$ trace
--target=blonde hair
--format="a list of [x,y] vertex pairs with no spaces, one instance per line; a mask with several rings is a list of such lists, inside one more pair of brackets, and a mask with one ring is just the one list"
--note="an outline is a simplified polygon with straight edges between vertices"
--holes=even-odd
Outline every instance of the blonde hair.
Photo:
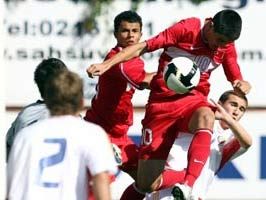
[[68,70],[61,70],[54,76],[53,76],[49,79],[45,85],[45,90],[44,99],[48,109],[50,110],[51,115],[69,115],[67,114],[73,115],[77,114],[82,109],[83,105],[83,84],[82,80],[79,76],[79,75],[75,73]]

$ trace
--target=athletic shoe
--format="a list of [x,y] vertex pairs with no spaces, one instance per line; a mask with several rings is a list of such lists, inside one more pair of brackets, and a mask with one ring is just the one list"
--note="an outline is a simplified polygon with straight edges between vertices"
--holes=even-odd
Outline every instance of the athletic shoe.
[[172,192],[172,194],[175,200],[194,200],[190,198],[191,196],[192,188],[186,185],[177,184],[173,187]]

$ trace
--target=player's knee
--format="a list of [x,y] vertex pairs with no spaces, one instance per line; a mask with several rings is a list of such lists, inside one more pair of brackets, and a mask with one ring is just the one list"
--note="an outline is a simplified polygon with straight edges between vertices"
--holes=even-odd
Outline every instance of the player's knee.
[[207,109],[205,110],[204,110],[200,113],[199,118],[201,122],[202,120],[202,123],[212,126],[214,122],[215,118],[214,112],[212,110],[208,109]]
[[213,128],[214,120],[215,122],[215,117],[214,113],[211,109],[207,107],[202,107],[204,108],[200,108],[194,112],[192,116],[189,124],[189,128],[192,132],[197,129],[202,128],[212,129]]

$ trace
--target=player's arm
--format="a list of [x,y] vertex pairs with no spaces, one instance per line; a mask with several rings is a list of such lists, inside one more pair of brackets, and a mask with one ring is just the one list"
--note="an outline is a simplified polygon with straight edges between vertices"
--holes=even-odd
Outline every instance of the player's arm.
[[230,140],[231,141],[226,141],[226,143],[223,147],[221,151],[222,155],[222,157],[218,171],[230,160],[232,160],[246,152],[248,148],[252,145],[252,139],[249,133],[242,127],[240,123],[232,118],[225,110],[222,106],[214,102],[213,102],[217,107],[217,112],[216,110],[215,115],[216,119],[224,121],[228,126],[233,133],[235,137]]
[[248,94],[251,89],[251,86],[249,82],[244,80],[236,80],[234,81],[233,81],[232,85],[235,91],[238,92],[238,91],[244,93],[244,94]]
[[234,43],[231,43],[227,45],[225,51],[226,51],[224,56],[223,65],[224,71],[228,81],[230,81],[233,87],[236,92],[240,92],[246,94],[247,94],[250,92],[251,88],[251,86],[249,82],[244,80],[243,79],[240,69],[240,68],[237,62],[237,54]]
[[240,123],[232,118],[221,105],[214,102],[212,102],[216,105],[217,109],[216,113],[215,114],[216,119],[224,121],[226,123],[233,133],[235,137],[238,141],[241,147],[245,149],[248,149],[252,144],[252,139],[250,135]]
[[107,172],[101,172],[103,173],[96,174],[96,175],[92,177],[93,187],[93,193],[96,200],[111,200],[110,183],[110,181],[109,176]]
[[139,43],[125,48],[117,54],[101,63],[97,64],[93,64],[91,65],[87,68],[87,72],[89,77],[98,76],[102,74],[110,68],[115,65],[121,62],[126,61],[133,58],[141,55],[145,53],[146,51],[146,47],[147,45],[145,41],[140,43]]

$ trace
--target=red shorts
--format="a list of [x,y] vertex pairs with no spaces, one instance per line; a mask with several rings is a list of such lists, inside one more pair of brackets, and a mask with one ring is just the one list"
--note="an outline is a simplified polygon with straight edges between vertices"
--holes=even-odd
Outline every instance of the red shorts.
[[184,132],[188,132],[188,125],[191,117],[194,111],[201,107],[209,107],[213,110],[213,106],[207,101],[207,97],[199,93],[194,94],[190,93],[190,94],[181,98],[171,101],[160,103],[149,103],[146,107],[145,117],[142,121],[143,130],[142,131],[142,140],[140,148],[140,159],[155,159],[166,160],[173,143],[175,141],[177,133],[180,131]]
[[110,135],[108,135],[110,139],[111,143],[117,145],[117,147],[121,150],[122,164],[122,165],[118,167],[125,172],[133,170],[137,170],[138,159],[139,151],[139,147],[126,135],[119,137],[113,137]]

